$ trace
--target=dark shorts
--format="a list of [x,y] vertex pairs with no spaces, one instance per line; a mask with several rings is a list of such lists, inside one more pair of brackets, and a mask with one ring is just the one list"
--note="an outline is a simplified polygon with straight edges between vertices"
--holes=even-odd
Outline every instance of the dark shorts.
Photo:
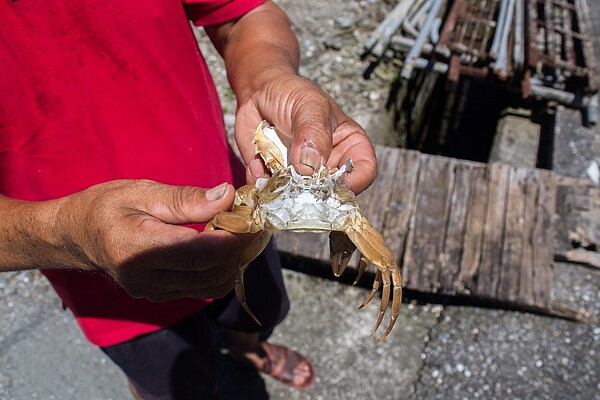
[[278,255],[273,246],[269,245],[265,251],[250,264],[245,274],[246,297],[250,308],[262,324],[261,328],[251,319],[240,305],[233,293],[224,298],[215,301],[203,311],[189,316],[173,325],[155,332],[138,337],[123,343],[101,349],[122,369],[143,399],[218,399],[217,388],[218,382],[216,360],[217,355],[214,343],[212,325],[243,332],[259,332],[264,340],[270,335],[275,326],[283,320],[289,309],[289,302],[285,289]]

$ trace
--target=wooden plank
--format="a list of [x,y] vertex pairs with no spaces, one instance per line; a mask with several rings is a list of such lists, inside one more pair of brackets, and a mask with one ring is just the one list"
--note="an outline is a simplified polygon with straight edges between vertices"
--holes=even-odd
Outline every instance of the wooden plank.
[[323,254],[323,247],[327,244],[328,246],[328,233],[305,233],[285,231],[280,231],[275,234],[275,240],[278,251],[300,257],[308,258],[325,263],[330,263],[329,254]]
[[328,247],[329,245],[329,233],[327,232],[320,233],[306,232],[295,233],[298,237],[298,244],[296,247],[296,255],[299,256],[328,263],[330,262]]
[[560,187],[560,186],[564,186],[583,187],[588,188],[593,187],[593,183],[589,180],[559,175],[554,175],[554,180],[556,185]]
[[454,180],[453,167],[456,161],[449,159],[423,155],[419,177],[419,184],[417,189],[416,202],[404,260],[404,274],[406,287],[418,290],[437,293],[440,287],[439,278],[439,261],[446,232],[446,223],[450,196],[448,183]]
[[559,186],[557,190],[557,214],[558,218],[557,222],[560,227],[554,248],[558,254],[563,254],[576,246],[585,247],[596,242],[593,236],[598,236],[600,232],[596,233],[600,224],[597,217],[595,220],[592,215],[586,215],[592,207],[590,193],[588,187]]
[[534,240],[534,258],[535,262],[534,291],[534,304],[538,306],[550,309],[552,307],[550,294],[551,292],[554,278],[552,260],[554,233],[553,219],[555,211],[556,197],[556,187],[552,178],[552,173],[548,171],[540,171],[540,191]]
[[588,251],[582,248],[579,248],[567,251],[562,257],[556,257],[561,260],[584,265],[590,267],[600,269],[600,253],[593,251]]
[[559,228],[555,240],[554,253],[560,257],[564,257],[568,251],[578,248],[592,250],[600,248],[600,189],[589,186],[584,186],[562,185],[557,187],[557,224]]
[[485,227],[485,217],[487,213],[488,196],[489,186],[487,181],[488,175],[487,167],[483,166],[473,169],[471,176],[471,193],[463,243],[463,252],[461,260],[459,276],[457,280],[457,292],[467,295],[477,292],[477,282],[481,260],[481,255],[483,247]]
[[523,168],[511,168],[507,196],[507,202],[505,218],[505,228],[501,259],[499,299],[503,301],[516,302],[518,299],[520,279],[524,243],[529,239],[528,235],[524,231],[526,194],[527,190],[527,169]]
[[400,150],[395,148],[382,146],[375,147],[378,164],[378,173],[377,177],[370,187],[362,193],[358,195],[358,198],[362,214],[368,219],[371,224],[377,231],[382,232],[387,212],[392,194],[391,188],[393,187],[400,156]]
[[534,289],[535,266],[534,249],[536,229],[537,211],[539,200],[540,171],[536,170],[529,170],[527,180],[527,188],[524,211],[523,231],[525,235],[523,245],[519,287],[518,302],[522,304],[535,304]]
[[[383,235],[387,245],[402,265],[405,287],[423,292],[466,295],[481,299],[493,299],[520,305],[527,309],[544,310],[555,313],[550,296],[553,283],[554,218],[558,182],[571,182],[557,179],[553,173],[543,170],[513,167],[505,164],[484,164],[421,154],[417,152],[376,146],[380,174],[371,187],[359,196],[362,212]],[[320,261],[329,265],[328,234],[279,232],[276,236],[280,251]],[[578,192],[568,198],[571,211],[577,207],[584,208],[582,216],[593,217],[600,208],[600,191],[589,186],[575,185]]]
[[400,266],[403,258],[409,229],[410,218],[413,213],[421,161],[421,154],[416,151],[399,151],[398,164],[395,177],[390,188],[391,193],[390,198],[389,208],[385,218],[384,226],[382,234],[387,245],[390,250],[396,257],[396,260]]
[[446,236],[444,241],[443,254],[440,261],[440,293],[451,295],[455,295],[458,288],[458,278],[463,250],[464,235],[466,230],[468,213],[472,187],[472,173],[474,169],[472,165],[464,163],[457,163],[454,167],[454,174],[455,176],[454,185],[451,191],[451,199],[449,207],[449,211]]
[[296,250],[298,241],[297,235],[292,232],[287,232],[278,232],[274,234],[276,246],[278,251],[294,255],[296,254]]
[[501,255],[505,221],[506,200],[510,170],[510,166],[499,163],[490,164],[488,171],[489,175],[488,182],[488,201],[485,219],[484,235],[484,239],[481,257],[481,262],[478,274],[478,283],[476,293],[482,297],[498,299],[500,281],[501,267]]

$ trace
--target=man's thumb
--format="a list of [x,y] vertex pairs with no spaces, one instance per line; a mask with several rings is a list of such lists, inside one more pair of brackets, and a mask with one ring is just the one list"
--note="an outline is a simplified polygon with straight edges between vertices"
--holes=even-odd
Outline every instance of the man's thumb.
[[209,222],[218,212],[226,210],[230,207],[233,201],[235,190],[231,184],[223,183],[210,189],[206,189],[189,186],[166,186],[162,194],[163,198],[156,203],[156,208],[149,211],[153,216],[166,223],[173,224],[195,224]]

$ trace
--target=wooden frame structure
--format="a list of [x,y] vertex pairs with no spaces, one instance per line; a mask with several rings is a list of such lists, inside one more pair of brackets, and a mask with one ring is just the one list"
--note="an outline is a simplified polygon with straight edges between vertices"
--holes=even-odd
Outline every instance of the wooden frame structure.
[[[359,196],[362,211],[376,229],[380,231],[402,270],[405,288],[423,292],[454,296],[462,296],[511,304],[524,308],[576,319],[585,318],[581,312],[554,305],[551,296],[554,280],[553,268],[557,190],[559,183],[555,174],[547,170],[517,167],[499,163],[487,164],[429,155],[414,151],[376,145],[379,168],[379,175],[373,185]],[[278,248],[282,252],[329,264],[328,233],[316,234],[280,232],[276,236]],[[358,257],[356,253],[351,265],[357,266]]]

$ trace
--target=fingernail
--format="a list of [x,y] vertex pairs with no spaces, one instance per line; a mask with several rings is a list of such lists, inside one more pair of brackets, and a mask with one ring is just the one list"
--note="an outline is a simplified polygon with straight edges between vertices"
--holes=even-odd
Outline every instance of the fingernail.
[[300,157],[299,161],[303,164],[310,167],[314,170],[318,169],[322,166],[323,160],[322,156],[315,148],[308,145],[305,145],[300,151]]
[[205,192],[205,198],[209,201],[214,201],[219,199],[223,197],[227,188],[228,184],[227,183],[223,183],[219,185],[210,189]]

